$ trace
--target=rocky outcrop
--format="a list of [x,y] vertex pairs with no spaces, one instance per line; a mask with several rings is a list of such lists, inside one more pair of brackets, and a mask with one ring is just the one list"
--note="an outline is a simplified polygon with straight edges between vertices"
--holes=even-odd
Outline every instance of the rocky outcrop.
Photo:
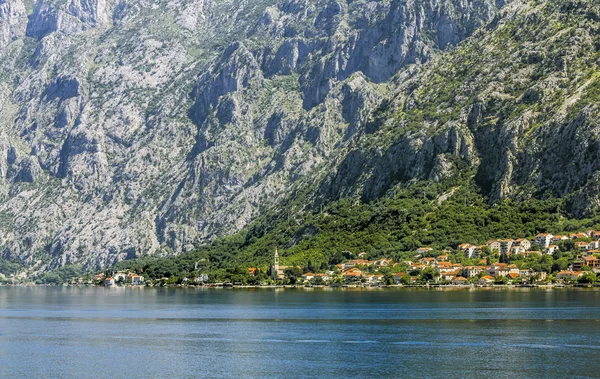
[[[310,108],[321,103],[333,86],[356,72],[361,72],[372,81],[378,83],[387,81],[403,67],[409,64],[427,62],[436,50],[452,47],[470,35],[476,28],[492,19],[497,9],[492,1],[473,0],[467,1],[430,0],[426,1],[410,0],[399,0],[388,2],[346,2],[331,0],[317,8],[311,3],[284,1],[264,13],[252,35],[262,38],[266,36],[284,38],[280,45],[272,51],[262,53],[264,70],[269,75],[297,72],[302,76],[301,85],[304,96],[304,108]],[[302,30],[293,29],[300,23],[308,25]],[[291,33],[298,34],[289,39]]]
[[[346,153],[339,166],[329,174],[319,193],[335,196],[359,195],[366,199],[378,198],[395,183],[426,179],[438,180],[441,175],[451,175],[455,164],[473,172],[476,183],[492,202],[509,197],[519,200],[532,197],[568,197],[569,211],[578,216],[590,215],[599,200],[594,191],[597,185],[598,111],[594,101],[598,80],[594,69],[582,73],[575,82],[571,80],[563,62],[568,61],[583,68],[594,54],[595,49],[590,27],[573,23],[569,33],[544,30],[542,24],[562,19],[566,13],[579,14],[582,19],[594,19],[600,8],[587,3],[547,4],[539,8],[518,1],[505,8],[492,30],[467,41],[456,50],[422,66],[401,81],[395,99],[389,102],[377,132],[393,136],[389,142],[384,138],[364,138]],[[506,38],[506,30],[515,30],[514,38]],[[569,51],[560,47],[570,46]]]
[[24,35],[26,22],[27,22],[27,16],[24,3],[20,0],[0,0],[0,50],[14,40]]
[[27,25],[27,36],[41,38],[49,34],[56,32],[64,33],[68,35],[75,34],[93,27],[107,26],[111,20],[112,13],[110,0],[71,0],[55,2],[41,0],[37,2]]

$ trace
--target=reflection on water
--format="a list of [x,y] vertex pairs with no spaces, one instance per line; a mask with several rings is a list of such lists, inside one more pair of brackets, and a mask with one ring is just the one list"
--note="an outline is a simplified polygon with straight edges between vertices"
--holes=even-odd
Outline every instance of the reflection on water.
[[600,290],[541,290],[537,289],[440,291],[431,289],[365,290],[244,290],[0,287],[0,377],[95,377],[101,375],[143,377],[427,377],[555,377],[596,376],[600,368],[594,355],[599,350],[600,324]]

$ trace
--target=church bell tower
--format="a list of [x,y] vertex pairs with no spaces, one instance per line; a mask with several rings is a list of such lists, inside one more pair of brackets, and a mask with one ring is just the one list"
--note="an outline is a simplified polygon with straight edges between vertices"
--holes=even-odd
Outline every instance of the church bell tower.
[[279,266],[279,258],[277,248],[275,250],[273,266],[272,271],[272,277],[273,279],[277,279],[278,278]]

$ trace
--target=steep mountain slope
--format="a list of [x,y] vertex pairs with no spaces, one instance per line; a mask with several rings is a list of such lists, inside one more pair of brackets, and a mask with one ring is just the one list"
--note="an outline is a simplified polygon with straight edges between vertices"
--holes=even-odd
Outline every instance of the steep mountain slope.
[[321,186],[320,194],[356,193],[366,199],[377,198],[399,181],[418,179],[438,180],[460,171],[473,170],[477,184],[492,201],[507,197],[523,200],[532,197],[566,197],[569,211],[578,216],[589,215],[599,206],[598,113],[597,109],[600,42],[598,35],[600,8],[594,1],[560,1],[514,2],[503,9],[499,17],[452,52],[438,57],[428,64],[398,76],[396,94],[380,110],[372,129],[364,132]]
[[307,1],[227,1],[149,2],[142,0],[73,2],[40,0],[31,5],[15,0],[5,0],[0,6],[0,196],[0,244],[3,257],[22,261],[39,271],[74,262],[101,267],[123,258],[162,251],[178,253],[214,236],[239,230],[263,211],[303,192],[328,199],[344,195],[354,187],[335,189],[331,184],[317,191],[325,174],[333,171],[372,122],[372,114],[393,92],[388,79],[408,64],[427,62],[438,51],[449,49],[495,17],[502,1],[481,0]]
[[102,265],[111,260],[154,250],[159,246],[154,226],[156,205],[169,187],[162,177],[174,175],[177,166],[192,149],[195,126],[188,120],[189,94],[199,70],[223,47],[243,34],[262,13],[264,6],[258,2],[247,4],[234,1],[217,3],[199,1],[193,4],[141,2],[115,4],[90,2],[83,5],[57,2],[36,4],[27,26],[27,37],[16,40],[0,51],[3,75],[0,79],[1,144],[2,234],[3,254],[41,267],[83,260],[89,265]]

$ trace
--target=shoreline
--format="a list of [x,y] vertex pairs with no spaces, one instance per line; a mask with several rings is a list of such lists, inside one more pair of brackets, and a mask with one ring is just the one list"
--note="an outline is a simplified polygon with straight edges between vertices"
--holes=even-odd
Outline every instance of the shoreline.
[[509,290],[520,289],[586,289],[600,288],[600,284],[550,284],[528,285],[420,285],[382,285],[378,286],[362,285],[338,285],[334,286],[326,285],[313,285],[309,286],[303,285],[225,285],[221,284],[213,285],[173,285],[163,286],[141,285],[108,286],[89,284],[64,284],[60,285],[48,284],[22,283],[24,284],[0,284],[0,287],[61,287],[84,288],[127,288],[144,289],[148,288],[204,289],[215,289],[220,290],[243,289],[248,290],[263,289],[267,290],[272,289],[333,290],[354,290],[358,289],[367,290],[419,289],[451,290],[470,289],[476,290],[505,289]]

